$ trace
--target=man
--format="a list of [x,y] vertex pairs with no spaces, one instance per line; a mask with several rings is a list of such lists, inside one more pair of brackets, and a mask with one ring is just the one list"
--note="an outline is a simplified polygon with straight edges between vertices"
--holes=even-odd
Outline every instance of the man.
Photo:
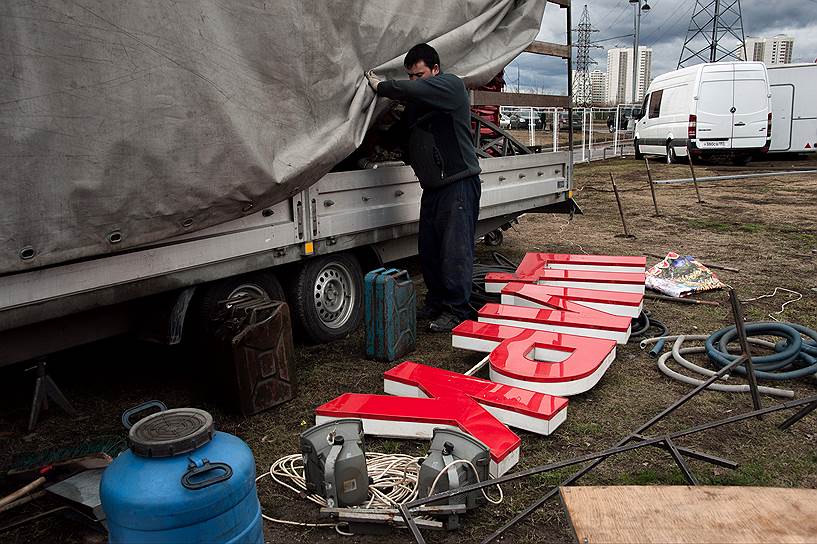
[[430,330],[437,332],[449,331],[472,314],[469,305],[472,281],[475,227],[478,218],[481,189],[479,176],[480,169],[472,139],[469,96],[462,80],[455,75],[442,72],[438,52],[424,42],[411,48],[403,61],[410,80],[380,80],[371,70],[365,74],[376,94],[406,103],[406,110],[400,124],[408,131],[407,162],[411,165],[423,189],[421,202],[418,247],[423,277],[428,290],[424,307],[418,311],[418,317],[431,319]]

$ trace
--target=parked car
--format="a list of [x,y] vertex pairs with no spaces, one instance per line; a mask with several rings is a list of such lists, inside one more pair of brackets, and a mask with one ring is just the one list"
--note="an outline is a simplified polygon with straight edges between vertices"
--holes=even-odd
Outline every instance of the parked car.
[[677,156],[687,156],[687,148],[695,156],[707,156],[718,155],[731,157],[735,163],[746,164],[754,153],[769,151],[771,132],[770,91],[766,66],[760,62],[726,62],[696,65],[659,76],[649,86],[642,108],[643,114],[636,125],[634,137],[636,159],[646,155],[665,156],[668,163],[675,162]]
[[522,129],[527,130],[532,122],[535,130],[539,130],[544,127],[541,114],[535,111],[518,111],[510,114],[510,128],[515,130]]
[[[630,122],[638,119],[641,115],[641,108],[619,108],[618,113],[618,130],[628,130],[630,128]],[[612,133],[616,131],[616,113],[611,113],[607,120],[607,124],[609,132]]]
[[[575,109],[572,111],[573,125],[573,132],[582,131],[584,113],[580,110]],[[558,116],[559,128],[560,131],[567,131],[569,128],[569,118],[568,111],[560,111]]]

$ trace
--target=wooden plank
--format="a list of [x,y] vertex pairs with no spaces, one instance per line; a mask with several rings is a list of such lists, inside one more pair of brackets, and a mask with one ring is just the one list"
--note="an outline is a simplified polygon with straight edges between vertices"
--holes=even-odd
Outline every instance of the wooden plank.
[[578,542],[657,543],[697,544],[703,542],[734,543],[813,543],[817,534],[817,490],[754,487],[682,486],[572,486],[560,488],[562,501],[572,524]]
[[570,55],[570,48],[566,45],[547,42],[533,41],[523,52],[533,53],[543,55],[565,58],[566,60]]
[[493,105],[516,106],[539,107],[568,107],[569,103],[569,97],[558,95],[548,95],[528,93],[517,93],[497,92],[474,90],[471,94],[472,105]]

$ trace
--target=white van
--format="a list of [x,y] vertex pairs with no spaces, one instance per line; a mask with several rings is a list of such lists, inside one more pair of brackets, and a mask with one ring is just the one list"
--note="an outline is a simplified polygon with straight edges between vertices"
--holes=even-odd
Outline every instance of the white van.
[[771,129],[770,91],[766,66],[760,62],[736,62],[702,64],[670,72],[655,78],[648,88],[642,108],[642,116],[636,124],[634,138],[636,159],[646,155],[664,155],[670,164],[679,156],[687,156],[687,148],[696,156],[717,155],[728,156],[738,163],[746,163],[754,153],[768,151]]
[[775,126],[771,140],[770,153],[817,153],[817,64],[790,64],[768,66],[768,75],[771,92],[771,105]]

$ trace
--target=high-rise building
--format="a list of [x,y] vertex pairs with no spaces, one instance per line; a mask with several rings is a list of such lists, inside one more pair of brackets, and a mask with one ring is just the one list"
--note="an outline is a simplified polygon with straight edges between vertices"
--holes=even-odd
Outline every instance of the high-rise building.
[[770,65],[773,64],[786,64],[791,63],[792,59],[794,43],[794,38],[790,36],[780,35],[772,37],[746,37],[745,42],[747,59],[744,59],[743,52],[739,52],[740,58],[745,60],[760,61]]
[[605,105],[607,101],[606,74],[600,70],[594,70],[590,72],[591,90],[591,96],[593,105]]
[[[632,99],[633,81],[633,50],[629,48],[614,48],[608,50],[607,75],[607,101],[611,104],[631,103]],[[638,47],[638,68],[636,86],[636,102],[642,101],[651,78],[651,71],[652,49],[645,47]]]
[[592,70],[589,74],[589,87],[585,88],[587,84],[588,79],[584,78],[581,72],[573,71],[573,90],[574,104],[590,104],[593,106],[600,106],[604,105],[608,102],[607,93],[607,78],[605,73],[600,70]]

